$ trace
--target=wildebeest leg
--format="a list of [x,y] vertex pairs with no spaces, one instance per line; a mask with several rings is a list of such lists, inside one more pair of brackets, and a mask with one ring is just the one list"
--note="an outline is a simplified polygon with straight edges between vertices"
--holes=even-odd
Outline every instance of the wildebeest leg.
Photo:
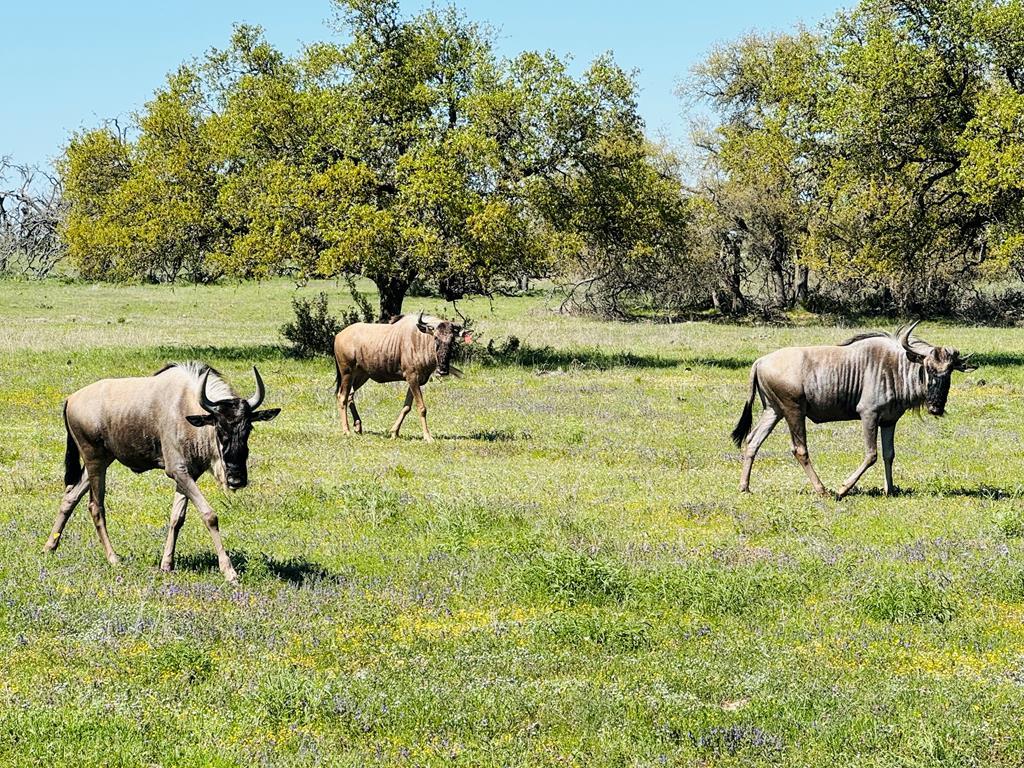
[[740,492],[749,492],[749,483],[753,462],[761,445],[777,424],[781,417],[776,411],[769,407],[764,410],[758,422],[748,436],[746,445],[743,452],[743,465],[740,486]]
[[409,387],[417,406],[423,432],[424,441],[433,443],[433,439],[429,431],[427,423],[427,410],[421,388],[418,382],[410,382]]
[[51,552],[57,549],[59,541],[67,522],[78,503],[88,490],[90,485],[88,472],[85,472],[77,484],[68,487],[61,502],[51,533],[44,547],[44,552]]
[[826,496],[828,492],[822,483],[811,463],[806,441],[806,430],[805,417],[803,413],[798,413],[791,416],[787,414],[786,419],[791,435],[793,455],[802,467],[815,490],[819,494]]
[[120,558],[111,546],[107,532],[105,516],[105,476],[108,464],[88,464],[87,469],[90,486],[90,510],[96,530],[107,559],[113,565],[120,563]]
[[161,570],[169,572],[174,569],[174,561],[177,537],[185,519],[188,500],[184,494],[176,489],[169,522],[169,528],[161,563]]
[[237,574],[223,545],[219,530],[217,515],[200,491],[193,478],[184,470],[174,473],[173,478],[177,484],[177,491],[182,494],[195,505],[202,517],[210,533],[218,559],[220,569],[226,580],[236,582],[238,578]]
[[342,425],[343,434],[350,435],[350,429],[347,410],[346,406],[349,401],[352,375],[350,367],[340,371],[340,382],[337,394],[337,406]]
[[857,470],[849,476],[837,493],[838,498],[844,497],[854,486],[866,470],[872,466],[877,460],[877,450],[878,428],[876,419],[872,417],[864,417],[862,420],[864,432],[865,446],[865,458]]
[[893,482],[892,471],[892,467],[895,455],[894,440],[895,424],[881,426],[881,434],[882,454],[884,463],[885,479],[885,493],[888,495],[893,495],[898,491]]
[[391,438],[393,439],[397,438],[401,427],[407,414],[411,411],[413,396],[411,385],[407,392],[404,403],[397,419],[391,429]]
[[353,421],[353,429],[358,434],[362,434],[362,425],[360,416],[356,408],[355,399],[356,392],[365,384],[368,379],[367,375],[360,371],[353,373],[352,379],[351,390],[348,397],[348,406],[351,410]]

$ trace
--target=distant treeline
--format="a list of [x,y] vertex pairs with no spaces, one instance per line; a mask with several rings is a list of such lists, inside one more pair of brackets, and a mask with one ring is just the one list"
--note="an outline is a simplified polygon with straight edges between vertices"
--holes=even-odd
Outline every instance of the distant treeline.
[[1021,303],[978,287],[1016,284],[1024,278],[1024,5],[1006,0],[867,0],[816,29],[771,36],[754,34],[714,50],[694,71],[679,96],[712,107],[684,158],[646,137],[636,104],[637,82],[605,55],[577,77],[552,53],[498,57],[490,31],[449,8],[403,17],[395,0],[335,0],[338,42],[314,43],[292,58],[271,47],[257,27],[237,26],[229,46],[179,68],[128,127],[113,123],[73,136],[58,167],[63,195],[59,232],[70,262],[83,278],[162,281],[362,274],[378,285],[381,314],[397,313],[409,288],[433,290],[447,298],[514,288],[532,277],[553,277],[566,288],[566,307],[611,316],[717,311],[725,314],[770,313],[799,305],[836,312],[1013,313]]

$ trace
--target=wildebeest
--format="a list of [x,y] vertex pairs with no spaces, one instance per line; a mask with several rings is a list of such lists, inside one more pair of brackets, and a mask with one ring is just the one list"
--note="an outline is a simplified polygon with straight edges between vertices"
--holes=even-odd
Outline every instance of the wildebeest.
[[355,433],[362,433],[362,423],[354,402],[355,393],[369,379],[378,382],[406,381],[408,388],[404,404],[390,431],[392,438],[396,438],[414,400],[418,409],[425,442],[433,441],[427,425],[427,412],[421,389],[436,369],[439,375],[446,376],[451,372],[460,373],[450,364],[459,341],[471,342],[471,335],[460,326],[440,318],[424,316],[422,312],[418,315],[400,315],[387,324],[355,323],[346,327],[335,336],[334,351],[336,367],[335,391],[343,432],[350,435],[347,409],[351,409]]
[[55,551],[69,517],[87,489],[90,493],[90,512],[109,563],[116,564],[120,559],[109,542],[105,518],[105,474],[110,464],[117,460],[138,474],[159,467],[177,484],[161,566],[164,571],[172,571],[177,535],[184,521],[188,500],[198,508],[212,538],[224,578],[234,581],[238,578],[220,538],[217,516],[194,481],[209,469],[220,485],[232,491],[247,486],[248,441],[253,422],[273,419],[281,409],[257,410],[266,395],[263,382],[255,366],[256,393],[247,399],[238,398],[215,370],[201,363],[171,364],[149,377],[102,379],[69,395],[63,407],[66,432],[65,493],[44,551]]
[[[975,370],[955,348],[933,346],[911,335],[918,322],[900,328],[895,334],[876,332],[857,335],[836,346],[791,347],[781,349],[757,359],[751,368],[749,397],[731,438],[739,448],[749,433],[743,457],[740,491],[748,491],[752,465],[758,450],[780,419],[785,419],[791,433],[792,451],[818,494],[827,493],[811,463],[806,443],[805,417],[816,423],[861,419],[864,427],[865,460],[846,480],[836,494],[842,499],[877,458],[877,436],[880,428],[885,469],[885,493],[895,493],[891,472],[894,455],[894,432],[897,421],[908,410],[926,406],[930,415],[943,416],[953,371]],[[753,400],[759,394],[765,410],[751,431]]]

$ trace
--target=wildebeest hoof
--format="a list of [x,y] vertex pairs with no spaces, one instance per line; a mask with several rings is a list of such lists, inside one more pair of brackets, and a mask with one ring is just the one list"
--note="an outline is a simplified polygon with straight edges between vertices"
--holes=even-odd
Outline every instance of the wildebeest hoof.
[[160,566],[160,570],[166,573],[174,572],[174,567],[173,563],[167,562],[161,562]]
[[362,426],[360,422],[356,422],[354,426],[354,430],[356,434],[362,434]]
[[239,578],[237,572],[233,568],[229,568],[224,574],[225,580],[230,583],[236,585],[239,583]]
[[116,566],[121,563],[121,557],[115,553],[111,553],[108,557],[108,561],[111,565]]

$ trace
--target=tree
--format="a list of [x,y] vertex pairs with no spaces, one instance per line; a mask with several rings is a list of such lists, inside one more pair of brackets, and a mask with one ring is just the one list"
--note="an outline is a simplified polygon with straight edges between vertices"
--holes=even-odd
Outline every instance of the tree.
[[823,80],[823,64],[818,37],[802,29],[792,35],[749,35],[734,45],[719,48],[695,69],[691,90],[710,102],[723,119],[715,128],[695,130],[694,143],[704,155],[696,192],[703,198],[701,247],[718,262],[719,284],[714,293],[715,305],[733,314],[747,309],[742,280],[762,279],[762,300],[771,307],[788,307],[807,300],[809,274],[802,250],[816,204],[820,148],[817,143],[819,95]]
[[298,57],[288,58],[268,44],[257,27],[238,26],[229,46],[173,74],[135,121],[136,140],[104,128],[73,137],[63,165],[73,212],[66,233],[83,274],[128,279],[209,279],[225,273],[236,277],[366,275],[378,286],[381,317],[397,313],[413,280],[434,284],[448,299],[491,290],[503,281],[548,272],[571,238],[557,231],[542,207],[552,183],[579,171],[606,134],[624,124],[640,125],[632,95],[635,85],[607,59],[599,60],[580,81],[568,76],[564,64],[551,55],[526,54],[508,62],[495,56],[488,31],[448,8],[403,18],[396,0],[337,0],[337,23],[347,42],[312,44]]
[[67,212],[60,180],[51,174],[29,166],[16,164],[4,156],[0,161],[0,275],[14,272],[33,277],[46,277],[67,254],[60,236],[60,230]]

